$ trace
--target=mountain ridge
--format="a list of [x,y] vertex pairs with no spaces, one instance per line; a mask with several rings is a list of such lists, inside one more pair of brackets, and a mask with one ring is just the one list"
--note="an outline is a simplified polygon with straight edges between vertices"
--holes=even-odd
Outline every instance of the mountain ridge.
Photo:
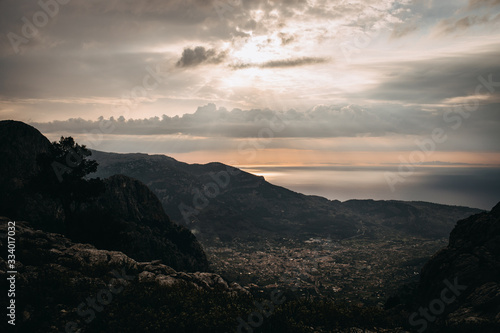
[[[193,230],[197,230],[201,241],[207,244],[217,241],[227,242],[235,238],[270,238],[281,235],[301,234],[306,238],[320,234],[328,234],[337,239],[349,238],[358,235],[361,221],[366,225],[368,234],[378,238],[383,231],[411,236],[436,238],[447,237],[457,220],[482,211],[474,208],[430,203],[421,201],[373,200],[349,200],[342,202],[313,195],[305,195],[268,183],[265,179],[217,162],[204,164],[187,164],[165,155],[129,154],[108,153],[94,150],[94,156],[101,166],[96,175],[104,177],[114,173],[124,174],[142,180],[158,196],[164,208],[174,220]],[[371,215],[377,213],[377,218],[384,217],[384,223],[379,223]],[[229,180],[218,178],[213,175],[223,175]],[[440,219],[432,217],[431,210],[438,215]],[[233,229],[233,234],[228,233],[227,229]]]

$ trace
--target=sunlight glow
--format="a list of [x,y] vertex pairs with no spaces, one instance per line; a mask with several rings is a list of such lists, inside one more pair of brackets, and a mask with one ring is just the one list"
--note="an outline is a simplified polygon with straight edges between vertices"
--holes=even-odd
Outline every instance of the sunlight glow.
[[243,64],[251,63],[252,64],[258,64],[273,60],[278,60],[285,55],[281,46],[281,41],[275,36],[268,36],[265,35],[261,36],[253,36],[244,44],[242,48],[233,53],[233,57],[239,62]]

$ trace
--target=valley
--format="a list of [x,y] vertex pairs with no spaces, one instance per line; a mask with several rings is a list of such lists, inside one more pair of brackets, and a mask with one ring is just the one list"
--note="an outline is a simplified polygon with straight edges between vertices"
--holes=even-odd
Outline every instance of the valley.
[[271,290],[279,286],[295,291],[298,295],[309,296],[321,296],[344,300],[358,304],[365,304],[383,306],[386,300],[403,284],[417,281],[422,266],[434,253],[446,245],[447,239],[432,240],[415,238],[408,238],[376,241],[361,238],[339,241],[319,237],[304,241],[289,239],[271,240],[258,244],[250,244],[235,241],[229,244],[205,247],[212,269],[228,280],[233,281],[250,290]]
[[[141,180],[157,195],[165,210],[173,221],[190,229],[203,246],[213,271],[227,279],[258,293],[281,286],[295,291],[297,295],[329,297],[355,303],[381,306],[401,285],[418,281],[420,271],[425,262],[437,251],[446,246],[449,234],[458,220],[482,211],[474,208],[442,205],[424,202],[383,201],[365,200],[333,201],[317,196],[308,196],[268,183],[262,176],[256,176],[220,163],[188,164],[163,155],[131,154],[119,154],[94,151],[92,156],[101,164],[96,176],[105,177],[121,173]],[[223,173],[226,177],[219,178],[219,184],[226,180],[213,197],[204,196],[205,204],[194,208],[199,192]],[[186,221],[180,205],[189,206],[193,212]]]

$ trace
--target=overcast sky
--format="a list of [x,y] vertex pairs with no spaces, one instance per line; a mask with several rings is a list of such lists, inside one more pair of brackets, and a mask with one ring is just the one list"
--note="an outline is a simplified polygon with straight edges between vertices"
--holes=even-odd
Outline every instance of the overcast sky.
[[413,151],[432,147],[432,154],[417,155],[421,166],[499,168],[500,79],[500,0],[405,0],[401,1],[337,0],[142,0],[41,0],[2,0],[0,4],[0,118],[21,120],[32,124],[52,139],[68,134],[92,148],[107,151],[164,153],[189,162],[207,162],[213,160],[247,166],[333,165],[377,167],[393,167],[408,162]]

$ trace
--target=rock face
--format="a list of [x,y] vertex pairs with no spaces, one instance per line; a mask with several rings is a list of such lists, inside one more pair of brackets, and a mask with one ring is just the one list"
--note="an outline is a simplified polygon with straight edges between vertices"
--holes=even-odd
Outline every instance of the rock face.
[[164,212],[158,198],[142,183],[129,177],[121,175],[115,175],[105,180],[106,191],[94,200],[85,204],[77,211],[75,220],[70,228],[69,235],[74,241],[90,243],[102,249],[121,251],[133,258],[140,261],[160,260],[167,265],[179,270],[188,271],[208,271],[208,263],[205,253],[193,234],[187,228],[173,224]]
[[[446,305],[443,313],[437,316],[435,323],[438,331],[440,327],[447,326],[454,332],[469,332],[473,326],[476,331],[487,332],[500,332],[500,202],[490,212],[474,215],[458,222],[451,234],[449,244],[446,248],[435,254],[431,260],[423,267],[419,286],[417,292],[417,301],[420,306],[427,307],[434,301],[436,307],[443,300],[442,293],[445,288],[458,290],[456,300]],[[453,293],[444,292],[446,300],[453,297]],[[449,287],[450,282],[455,288]]]
[[21,122],[13,121],[0,121],[0,151],[2,155],[0,162],[0,215],[27,221],[36,228],[52,232],[64,233],[73,240],[89,243],[103,249],[122,251],[134,259],[142,261],[159,260],[175,269],[189,271],[208,271],[208,261],[200,244],[189,230],[173,223],[165,213],[156,196],[141,182],[125,176],[113,176],[105,181],[106,191],[97,198],[80,205],[70,219],[66,216],[60,200],[49,193],[31,186],[31,180],[40,172],[37,160],[38,155],[50,152],[51,143],[36,129]]
[[[88,326],[87,320],[91,318],[90,311],[78,315],[78,306],[88,298],[97,295],[98,301],[100,291],[117,300],[104,298],[98,306],[102,309],[109,301],[113,301],[112,309],[126,309],[127,305],[121,296],[140,297],[134,293],[143,290],[160,292],[166,288],[171,292],[196,291],[200,293],[206,293],[207,297],[215,297],[212,292],[229,297],[242,297],[249,293],[236,284],[228,284],[219,275],[208,273],[189,273],[179,272],[159,262],[138,262],[120,252],[100,250],[89,244],[78,244],[61,235],[35,230],[25,222],[16,222],[17,268],[16,283],[16,294],[17,314],[16,327],[18,332],[72,332],[71,327],[75,325],[80,328]],[[5,276],[7,271],[6,250],[0,255],[0,275]],[[0,217],[0,235],[6,235],[8,219]],[[0,237],[0,245],[2,249],[6,248],[6,237]],[[7,287],[3,278],[2,287]],[[93,313],[99,315],[99,308]],[[113,315],[108,313],[100,316]],[[142,324],[148,324],[146,319]]]
[[9,120],[0,121],[0,151],[2,163],[0,163],[0,186],[10,189],[23,187],[29,179],[35,175],[38,170],[36,160],[37,155],[41,153],[45,153],[49,151],[50,141],[41,134],[38,130],[33,127],[21,122]]
[[[51,218],[57,220],[57,206],[50,202],[30,193],[26,193],[26,188],[32,177],[36,175],[39,170],[36,158],[39,154],[49,152],[50,142],[38,130],[33,127],[18,121],[6,120],[7,121],[0,121],[0,212],[5,215],[12,216],[22,213],[23,217],[29,218],[32,212],[36,211],[39,216],[49,214]],[[49,206],[50,210],[45,209]]]

